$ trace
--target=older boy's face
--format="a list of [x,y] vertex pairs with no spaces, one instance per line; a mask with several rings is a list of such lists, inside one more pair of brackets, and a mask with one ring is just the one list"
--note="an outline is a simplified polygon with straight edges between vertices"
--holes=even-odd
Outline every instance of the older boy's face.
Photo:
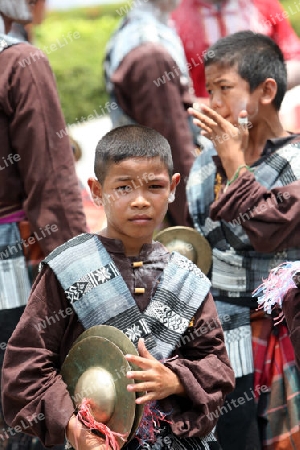
[[153,238],[153,232],[162,221],[166,213],[168,206],[168,198],[171,190],[174,190],[180,179],[179,174],[174,174],[171,182],[170,180],[167,169],[161,161],[159,157],[151,158],[138,158],[131,158],[110,166],[102,185],[97,181],[98,191],[93,190],[90,181],[89,182],[95,199],[95,194],[100,198],[105,210],[107,221],[107,226],[105,234],[108,237],[122,240],[126,251],[132,252],[134,246],[136,249],[136,254],[138,254],[141,246],[145,243],[151,243]]
[[231,123],[236,126],[239,112],[246,109],[248,113],[248,120],[253,123],[255,121],[258,111],[258,106],[259,94],[257,89],[252,93],[250,93],[249,85],[247,81],[240,77],[235,67],[223,67],[217,64],[213,64],[205,68],[206,86],[209,96],[210,107]]

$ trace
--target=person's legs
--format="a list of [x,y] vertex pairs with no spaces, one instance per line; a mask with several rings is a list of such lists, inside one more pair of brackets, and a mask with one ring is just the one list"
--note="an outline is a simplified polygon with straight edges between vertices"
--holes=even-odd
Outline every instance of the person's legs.
[[[39,439],[21,432],[16,432],[13,427],[9,427],[5,421],[3,415],[1,400],[1,394],[0,396],[0,450],[45,450],[45,448],[39,440]],[[22,307],[14,308],[10,310],[6,310],[0,311],[0,343],[6,344],[20,319],[25,307],[23,305]],[[1,373],[4,355],[4,350],[0,350],[0,394],[1,392]],[[52,447],[55,450],[64,450],[64,445]]]
[[261,448],[257,417],[256,405],[253,396],[253,373],[236,379],[236,386],[233,392],[227,396],[219,417],[216,431],[218,440],[223,450],[260,450]]
[[[10,427],[5,423],[2,410],[1,397],[0,395],[0,450],[30,450],[30,448],[32,437],[29,436],[22,433],[16,433],[13,428]],[[4,348],[6,344],[18,322],[24,310],[24,307],[20,307],[9,310],[0,311],[0,343],[3,343],[2,348]],[[0,376],[1,374],[4,354],[4,350],[0,350]],[[0,392],[1,390],[1,376],[0,378]]]

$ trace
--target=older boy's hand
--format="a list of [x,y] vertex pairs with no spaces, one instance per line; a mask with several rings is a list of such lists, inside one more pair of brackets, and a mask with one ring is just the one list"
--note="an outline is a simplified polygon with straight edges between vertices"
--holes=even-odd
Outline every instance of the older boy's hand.
[[138,344],[139,356],[131,355],[126,355],[125,357],[128,361],[133,363],[142,369],[141,371],[131,371],[127,372],[127,378],[136,380],[138,383],[128,385],[127,389],[130,391],[139,392],[145,392],[145,395],[137,399],[135,403],[142,404],[150,401],[163,399],[173,394],[180,395],[185,395],[184,388],[176,374],[153,357],[146,349],[143,339],[140,339]]
[[[105,440],[97,436],[93,433],[81,423],[75,415],[73,415],[70,420],[67,426],[66,431],[66,435],[68,440],[75,450],[106,450],[106,445]],[[107,447],[110,449],[112,447]]]
[[[189,108],[188,112],[194,117],[194,123],[201,128],[202,132],[201,134],[210,139],[216,149],[221,160],[228,179],[232,178],[238,167],[246,164],[244,153],[247,148],[248,144],[249,133],[248,129],[249,125],[248,123],[239,123],[235,126],[207,105],[201,105],[201,111],[197,110],[193,108]],[[242,122],[247,122],[247,111],[243,110],[239,114],[238,120]]]

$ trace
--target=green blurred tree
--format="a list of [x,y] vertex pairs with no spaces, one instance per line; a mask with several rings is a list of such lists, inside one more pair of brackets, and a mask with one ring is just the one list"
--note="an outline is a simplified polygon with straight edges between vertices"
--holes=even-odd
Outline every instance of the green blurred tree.
[[35,35],[36,39],[35,44],[46,53],[55,75],[63,111],[68,124],[74,123],[97,112],[98,116],[102,114],[104,106],[108,99],[105,89],[103,70],[103,61],[107,42],[121,18],[116,12],[116,4],[111,14],[103,15],[94,8],[90,10],[71,10],[67,12],[50,14],[43,24],[36,28]]

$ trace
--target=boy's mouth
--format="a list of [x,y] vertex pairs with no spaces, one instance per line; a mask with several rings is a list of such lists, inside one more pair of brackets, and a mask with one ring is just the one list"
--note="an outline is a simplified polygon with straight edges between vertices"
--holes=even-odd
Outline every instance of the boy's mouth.
[[153,219],[147,215],[143,214],[139,214],[137,215],[136,215],[129,219],[131,221],[149,221]]

